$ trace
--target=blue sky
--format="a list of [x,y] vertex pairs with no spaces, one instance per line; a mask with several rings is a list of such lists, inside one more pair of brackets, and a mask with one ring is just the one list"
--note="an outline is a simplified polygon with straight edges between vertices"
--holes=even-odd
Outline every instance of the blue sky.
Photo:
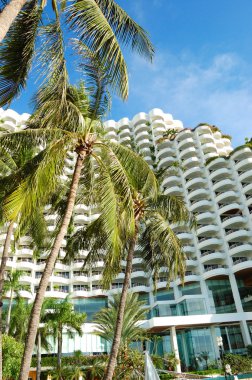
[[[124,103],[114,96],[111,113],[109,117],[117,120],[125,116],[131,118],[140,111],[148,112],[152,108],[161,108],[166,112],[171,113],[175,119],[180,119],[186,127],[193,127],[202,122],[207,122],[219,126],[224,132],[232,135],[234,147],[244,142],[244,137],[252,137],[252,45],[251,41],[252,31],[252,0],[118,0],[119,4],[139,23],[149,32],[156,51],[154,62],[151,64],[130,53],[126,55],[128,65],[130,82],[130,95],[128,101]],[[30,81],[26,92],[16,101],[11,105],[19,113],[32,111],[29,101],[34,88],[34,76]]]

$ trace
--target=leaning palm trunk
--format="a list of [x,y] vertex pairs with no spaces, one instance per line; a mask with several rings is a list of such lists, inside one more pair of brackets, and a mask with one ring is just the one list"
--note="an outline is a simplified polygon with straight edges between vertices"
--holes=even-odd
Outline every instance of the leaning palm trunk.
[[5,6],[3,10],[0,14],[0,43],[2,42],[11,26],[11,25],[25,4],[27,0],[11,0],[9,4]]
[[120,345],[124,314],[128,289],[130,284],[130,280],[132,269],[132,265],[134,253],[135,248],[137,240],[137,227],[136,232],[130,244],[128,253],[127,257],[127,261],[124,280],[123,285],[120,301],[117,318],[114,337],[110,355],[108,364],[105,375],[104,380],[112,380],[117,361],[118,354]]
[[34,346],[36,337],[37,329],[39,324],[41,308],[43,303],[45,292],[57,258],[61,246],[71,219],[76,198],[77,190],[83,164],[83,160],[85,156],[85,152],[81,151],[78,155],[68,197],[66,209],[59,232],[55,240],[50,254],[47,259],[45,267],[34,302],[30,317],[24,351],[19,378],[19,380],[27,380]]
[[37,359],[36,376],[36,380],[40,380],[41,370],[41,333],[39,328],[37,336]]
[[13,232],[14,226],[14,222],[12,221],[9,225],[7,231],[2,257],[0,269],[0,380],[2,380],[2,315],[3,299],[3,295],[4,275],[6,268],[7,261],[9,253],[9,251],[11,243],[11,239]]

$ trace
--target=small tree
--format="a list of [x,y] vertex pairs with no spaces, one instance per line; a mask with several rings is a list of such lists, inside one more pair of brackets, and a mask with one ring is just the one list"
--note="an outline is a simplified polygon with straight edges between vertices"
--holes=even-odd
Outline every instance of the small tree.
[[82,325],[85,321],[86,317],[86,313],[81,313],[75,312],[72,303],[70,303],[67,296],[63,301],[52,300],[48,300],[46,306],[47,312],[44,318],[44,320],[53,333],[54,338],[57,339],[58,351],[57,369],[61,368],[62,347],[63,339],[63,329],[67,331],[70,336],[76,331],[81,337],[82,333]]
[[19,369],[21,364],[21,360],[23,351],[23,344],[18,342],[12,337],[5,335],[3,335],[3,344],[2,348],[3,360],[3,378],[6,380],[16,380],[18,377]]

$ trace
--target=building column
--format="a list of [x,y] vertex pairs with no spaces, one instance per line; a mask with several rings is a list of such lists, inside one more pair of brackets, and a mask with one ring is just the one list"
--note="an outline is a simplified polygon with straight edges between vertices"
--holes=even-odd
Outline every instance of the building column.
[[245,347],[249,345],[251,345],[251,338],[248,326],[247,327],[247,322],[244,320],[243,320],[240,322],[240,326],[241,330],[244,343]]
[[180,358],[179,354],[177,338],[176,334],[176,330],[175,326],[172,326],[170,329],[171,345],[176,358],[179,362],[176,366],[176,372],[177,372],[181,373],[181,369]]
[[233,273],[230,273],[229,275],[229,279],[233,295],[233,296],[235,303],[236,308],[238,313],[243,313],[243,309],[240,297],[240,295],[237,284],[235,276]]
[[220,358],[220,354],[219,347],[217,343],[217,337],[216,335],[215,326],[210,326],[210,331],[213,343],[214,348],[215,356],[216,359]]

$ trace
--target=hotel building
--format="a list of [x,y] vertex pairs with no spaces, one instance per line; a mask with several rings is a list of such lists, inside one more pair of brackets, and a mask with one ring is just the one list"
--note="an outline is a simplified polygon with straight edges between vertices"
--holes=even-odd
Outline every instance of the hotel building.
[[[184,247],[187,258],[186,262],[187,268],[183,287],[179,278],[172,283],[170,289],[166,288],[164,272],[160,271],[157,287],[157,293],[153,291],[152,281],[144,270],[139,253],[136,249],[131,280],[131,291],[137,292],[150,308],[148,318],[143,324],[153,335],[153,342],[149,344],[149,349],[160,354],[173,351],[180,359],[182,369],[188,367],[200,367],[199,357],[202,352],[208,352],[210,362],[220,358],[220,348],[226,352],[245,353],[247,345],[251,344],[252,330],[252,151],[247,145],[232,150],[230,136],[225,136],[218,128],[203,123],[193,129],[184,128],[180,120],[173,120],[173,116],[156,108],[147,113],[139,113],[131,120],[124,118],[117,122],[110,120],[104,123],[108,138],[137,150],[151,167],[164,170],[162,188],[165,194],[183,196],[190,211],[195,214],[197,222],[197,230],[191,231],[184,226],[173,226]],[[98,262],[94,270],[87,272],[81,270],[85,252],[79,252],[70,266],[62,263],[64,255],[64,242],[46,293],[46,297],[63,298],[69,293],[76,310],[87,312],[87,323],[83,326],[84,336],[71,339],[65,334],[63,352],[70,353],[80,349],[86,354],[107,352],[108,348],[105,342],[93,334],[94,326],[92,319],[94,313],[107,305],[107,298],[121,290],[124,275],[123,271],[113,282],[109,291],[105,292],[101,289],[100,284],[103,262]],[[31,239],[25,235],[15,245],[15,250],[7,261],[8,270],[17,269],[25,271],[21,281],[30,288],[30,292],[23,290],[21,295],[31,302],[35,295],[45,263],[45,254],[34,260]],[[19,115],[12,110],[0,111],[1,128],[11,132],[23,127],[29,115]],[[74,223],[77,228],[86,224],[98,216],[94,210],[90,210],[82,204],[77,204],[74,211]],[[71,174],[74,166],[74,154],[69,154],[66,166],[65,175]],[[55,229],[56,215],[47,215],[48,231]],[[6,229],[0,232],[0,246],[4,243]],[[223,346],[218,346],[217,337],[222,337]],[[123,261],[122,268],[127,264]]]

